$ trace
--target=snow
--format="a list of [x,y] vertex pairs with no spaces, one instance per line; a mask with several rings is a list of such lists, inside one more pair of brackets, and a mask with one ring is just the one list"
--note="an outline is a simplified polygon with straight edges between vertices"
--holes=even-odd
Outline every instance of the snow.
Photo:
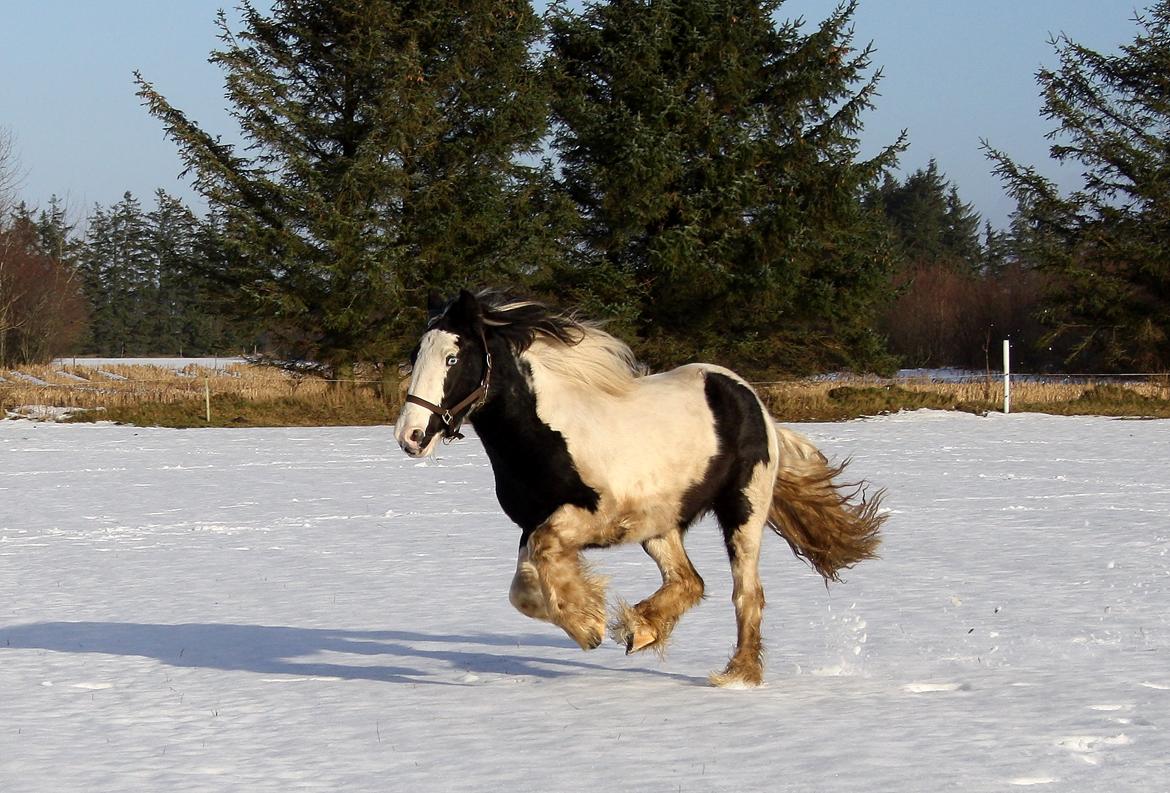
[[215,370],[222,370],[231,365],[247,363],[246,359],[239,357],[191,357],[112,358],[69,357],[56,359],[53,363],[58,366],[66,366],[98,368],[113,366],[151,366],[169,369],[182,370],[190,366],[195,366]]
[[30,374],[14,370],[8,372],[8,377],[29,384],[39,386],[44,386],[48,385],[47,381]]
[[98,410],[104,410],[104,408],[89,408],[71,407],[37,404],[19,406],[5,412],[8,418],[25,419],[30,419],[38,421],[59,421],[68,419],[76,414]]
[[[524,619],[506,603],[518,534],[495,505],[488,461],[474,437],[441,449],[439,460],[412,461],[396,450],[390,428],[178,430],[0,421],[0,787],[8,793],[55,790],[310,791],[1002,791],[1022,787],[1058,791],[1162,791],[1170,777],[1170,475],[1170,421],[919,412],[845,423],[800,426],[833,458],[854,457],[850,473],[889,488],[884,558],[861,565],[829,590],[774,537],[765,546],[767,685],[751,692],[711,689],[705,675],[723,664],[735,638],[728,568],[715,526],[694,527],[687,545],[708,586],[708,599],[682,620],[666,657],[625,655],[612,641],[586,654],[554,627]],[[654,565],[635,547],[590,554],[612,581],[613,598],[639,599],[655,587]]]

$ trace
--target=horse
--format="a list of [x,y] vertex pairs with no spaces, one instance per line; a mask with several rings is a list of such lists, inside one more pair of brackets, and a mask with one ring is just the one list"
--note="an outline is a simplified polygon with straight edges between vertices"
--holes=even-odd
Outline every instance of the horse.
[[[839,572],[875,555],[885,514],[879,509],[884,490],[869,496],[865,483],[838,486],[835,481],[848,462],[833,466],[807,438],[776,424],[750,384],[729,369],[699,362],[656,374],[645,374],[627,345],[594,323],[500,291],[462,292],[454,300],[429,306],[429,322],[412,354],[408,393],[394,435],[405,454],[418,458],[432,454],[439,442],[460,439],[463,422],[470,422],[488,454],[500,507],[521,530],[516,567],[509,594],[510,603],[524,615],[556,624],[585,651],[600,646],[608,629],[629,654],[651,649],[662,652],[678,620],[704,597],[704,583],[683,547],[687,528],[709,512],[718,518],[731,567],[738,640],[725,669],[708,677],[714,686],[757,687],[763,681],[762,611],[766,603],[757,568],[764,527],[769,527],[829,582],[839,580]],[[662,587],[634,606],[620,601],[612,620],[607,620],[605,580],[587,566],[582,551],[638,542],[661,571]]]

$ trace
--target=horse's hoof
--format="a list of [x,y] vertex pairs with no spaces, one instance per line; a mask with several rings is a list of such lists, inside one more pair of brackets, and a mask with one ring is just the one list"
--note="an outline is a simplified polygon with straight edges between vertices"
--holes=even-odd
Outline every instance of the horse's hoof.
[[570,635],[579,645],[582,649],[587,651],[595,649],[601,645],[604,639],[604,633],[594,630],[581,635]]
[[562,625],[565,632],[585,651],[595,649],[601,645],[604,639],[605,633],[605,626],[603,622],[599,626],[585,627],[576,627],[572,628]]
[[723,672],[709,675],[709,682],[716,687],[737,689],[754,688],[763,684],[763,668],[758,658],[747,658],[733,657],[729,662]]
[[654,646],[661,651],[660,637],[657,629],[649,625],[636,609],[623,601],[618,603],[618,608],[610,623],[610,630],[614,633],[615,642],[625,646],[627,656]]
[[652,646],[657,642],[658,638],[657,633],[649,627],[644,625],[638,625],[627,635],[626,650],[626,654],[630,655]]

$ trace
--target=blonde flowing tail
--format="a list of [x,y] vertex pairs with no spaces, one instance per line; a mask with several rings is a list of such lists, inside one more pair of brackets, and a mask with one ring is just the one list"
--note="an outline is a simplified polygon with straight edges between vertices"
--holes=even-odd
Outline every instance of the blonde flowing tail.
[[880,539],[880,528],[887,516],[879,512],[884,489],[869,495],[864,483],[837,485],[833,480],[842,474],[849,461],[831,467],[824,455],[807,439],[796,432],[777,426],[780,463],[767,525],[787,541],[796,556],[805,560],[828,581],[840,581],[839,572],[867,559],[875,558]]

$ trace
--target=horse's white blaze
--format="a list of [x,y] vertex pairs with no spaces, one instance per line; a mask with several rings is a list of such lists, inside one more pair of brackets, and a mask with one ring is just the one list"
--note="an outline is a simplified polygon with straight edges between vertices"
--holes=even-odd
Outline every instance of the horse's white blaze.
[[[447,371],[446,358],[458,354],[458,336],[446,331],[432,330],[422,336],[413,369],[409,392],[436,405],[441,405]],[[408,402],[400,413],[394,437],[403,449],[416,456],[428,455],[433,451],[440,439],[437,433],[424,448],[420,448],[410,437],[417,430],[425,432],[428,423],[433,414],[424,407]]]

